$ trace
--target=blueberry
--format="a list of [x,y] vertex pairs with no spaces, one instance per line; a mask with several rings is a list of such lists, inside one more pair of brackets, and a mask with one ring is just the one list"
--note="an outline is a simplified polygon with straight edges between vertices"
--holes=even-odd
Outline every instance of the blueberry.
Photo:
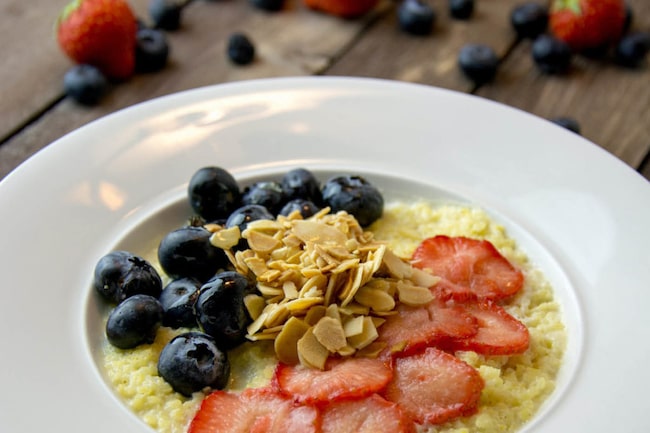
[[169,53],[169,46],[165,34],[159,30],[146,28],[137,31],[136,36],[135,59],[135,67],[136,71],[144,73],[155,72],[161,70],[166,66]]
[[207,387],[214,389],[223,389],[227,384],[230,373],[230,366],[227,354],[218,348],[213,338],[201,332],[188,332],[174,337],[162,350],[157,364],[158,374],[169,383],[175,391],[189,397],[195,392],[200,391]]
[[298,209],[303,218],[308,218],[318,212],[319,208],[311,201],[303,199],[293,199],[286,203],[280,211],[279,214],[285,216],[287,216]]
[[[249,205],[245,205],[237,209],[230,215],[226,221],[225,227],[229,228],[237,226],[240,230],[240,233],[244,231],[250,222],[264,219],[269,220],[273,220],[276,218],[264,206],[253,204]],[[236,245],[234,249],[239,250],[243,250],[248,248],[247,240],[242,238],[238,244]]]
[[398,23],[400,28],[407,33],[415,35],[426,35],[431,33],[432,31],[436,16],[435,12],[431,6],[421,0],[403,0],[398,9]]
[[572,57],[572,53],[570,47],[564,42],[550,35],[543,34],[536,38],[532,45],[532,56],[535,63],[542,72],[549,74],[561,74],[566,73],[569,69]]
[[195,212],[206,220],[211,221],[228,217],[232,211],[240,205],[240,198],[241,196],[238,184],[232,175],[224,169],[219,167],[205,167],[198,170],[192,177],[189,183],[188,189],[188,193],[190,204]]
[[453,18],[458,19],[464,20],[468,19],[472,16],[474,9],[475,4],[474,0],[449,0],[449,8],[450,14]]
[[107,91],[108,85],[107,79],[99,69],[93,66],[85,64],[80,64],[72,67],[65,73],[63,83],[65,93],[79,103],[83,105],[91,106],[97,104]]
[[164,287],[159,297],[160,302],[164,312],[162,320],[162,325],[174,328],[186,327],[190,328],[198,325],[194,314],[194,305],[199,294],[199,290],[202,284],[199,280],[192,278],[180,278],[172,281]]
[[286,200],[299,199],[311,200],[314,204],[320,204],[322,201],[322,197],[320,189],[320,185],[314,174],[309,170],[302,168],[296,168],[285,173],[281,180],[281,184]]
[[580,134],[581,130],[579,123],[574,118],[566,117],[557,117],[550,119],[551,121],[559,126],[563,127],[577,134]]
[[548,25],[549,15],[547,6],[534,2],[528,2],[516,6],[511,12],[510,18],[511,24],[519,38],[525,38],[534,39],[546,31]]
[[255,48],[252,42],[248,36],[242,33],[234,33],[230,35],[227,44],[227,55],[230,60],[236,64],[241,65],[245,65],[249,64],[254,60],[255,54]]
[[471,43],[463,46],[460,51],[458,59],[458,63],[461,70],[467,77],[477,85],[483,84],[492,81],[496,74],[499,64],[499,60],[494,49],[487,45]]
[[252,322],[244,304],[244,296],[255,292],[255,287],[245,276],[233,271],[226,271],[216,275],[202,286],[195,307],[196,317],[201,329],[215,339],[217,346],[224,350],[228,350],[242,343],[245,339],[247,326]]
[[623,36],[616,46],[615,56],[617,61],[620,65],[632,68],[637,68],[643,64],[650,49],[650,33],[640,32],[634,32]]
[[171,31],[176,30],[180,28],[183,5],[175,0],[150,0],[148,10],[154,27],[159,29]]
[[155,338],[157,331],[161,325],[163,313],[162,307],[159,301],[154,297],[147,295],[138,294],[130,297],[118,304],[110,313],[106,325],[106,335],[109,342],[114,346],[123,349],[128,349],[133,348],[141,344],[152,344]]
[[208,280],[221,268],[227,266],[227,259],[223,251],[211,244],[210,239],[212,233],[202,227],[187,226],[174,230],[166,235],[160,242],[158,250],[158,259],[165,272],[173,279],[177,279],[185,277],[194,278],[202,282]]
[[268,11],[278,11],[284,8],[284,0],[250,0],[250,3],[256,8]]
[[94,287],[104,298],[115,303],[119,303],[127,298],[137,294],[144,294],[158,297],[162,289],[162,280],[151,264],[142,258],[126,251],[115,251],[107,254],[98,260],[94,270]]
[[252,184],[244,189],[241,201],[243,205],[249,205],[254,204],[266,207],[268,211],[274,215],[278,213],[285,200],[282,187],[279,182],[271,181],[260,181]]
[[384,201],[382,196],[378,189],[364,178],[360,176],[352,176],[346,175],[331,178],[325,182],[322,189],[322,193],[324,204],[330,207],[332,212],[345,211],[354,216],[362,227],[368,226],[381,217],[383,211]]

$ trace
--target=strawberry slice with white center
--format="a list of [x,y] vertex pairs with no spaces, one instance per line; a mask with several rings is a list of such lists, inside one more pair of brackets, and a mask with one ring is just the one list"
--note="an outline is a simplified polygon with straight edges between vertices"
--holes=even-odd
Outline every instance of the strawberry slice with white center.
[[281,394],[276,389],[268,388],[250,388],[238,393],[223,391],[214,391],[205,398],[189,427],[188,433],[279,433],[294,432],[317,433],[321,431],[321,419],[319,411],[314,407],[297,405],[289,398]]
[[451,237],[443,235],[438,235],[424,240],[416,249],[412,257],[413,266],[430,272],[442,278],[433,288],[434,292],[444,299],[453,299],[459,301],[463,301],[475,298],[490,300],[498,300],[512,296],[523,287],[524,279],[522,272],[513,266],[489,241],[472,239],[465,237]]
[[392,367],[380,359],[362,358],[349,358],[345,359],[329,359],[324,370],[319,370],[298,365],[292,366],[280,363],[276,369],[274,377],[275,383],[281,391],[293,397],[297,402],[302,403],[314,404],[352,398],[364,397],[383,390],[392,377]]
[[394,378],[389,384],[385,393],[386,399],[399,405],[406,414],[416,423],[440,424],[457,417],[471,415],[476,411],[484,382],[476,369],[454,356],[435,348],[428,348],[423,352],[418,354],[396,359],[394,366]]
[[378,432],[409,433],[414,431],[414,426],[412,422],[395,403],[388,401],[376,394],[360,399],[339,401],[327,405],[322,412],[322,433],[374,433]]
[[530,338],[529,332],[526,326],[502,307],[492,302],[468,302],[461,306],[476,319],[478,324],[478,332],[472,336],[453,340],[445,347],[452,350],[471,350],[484,355],[511,355],[523,353],[528,349]]
[[454,341],[472,336],[478,332],[477,320],[462,307],[448,304],[435,300],[423,307],[409,307],[401,304],[397,309],[397,314],[387,316],[386,321],[379,329],[379,336],[378,341],[386,343],[386,349],[382,356],[399,354],[404,355],[413,353],[426,347],[444,344],[450,340]]

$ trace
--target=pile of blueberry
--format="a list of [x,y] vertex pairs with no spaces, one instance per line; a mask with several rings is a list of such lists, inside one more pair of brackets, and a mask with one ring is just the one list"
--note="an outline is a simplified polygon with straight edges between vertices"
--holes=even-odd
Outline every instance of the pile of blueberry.
[[[334,212],[345,211],[355,216],[362,226],[368,226],[382,215],[384,202],[380,191],[363,177],[346,175],[332,177],[321,185],[312,172],[303,168],[296,168],[285,173],[280,180],[259,181],[242,188],[228,171],[219,167],[203,167],[193,175],[188,185],[188,200],[195,213],[185,226],[172,230],[163,237],[158,248],[158,262],[170,281],[164,288],[161,276],[149,262],[127,251],[113,251],[102,257],[96,264],[94,275],[94,288],[106,301],[115,306],[109,314],[106,326],[106,335],[109,342],[120,349],[128,349],[153,342],[160,326],[189,329],[171,340],[162,350],[158,363],[158,372],[178,393],[188,396],[207,387],[219,390],[226,385],[230,372],[227,351],[245,342],[246,327],[252,322],[244,305],[244,297],[257,291],[255,282],[233,270],[223,250],[212,245],[210,239],[212,233],[203,227],[205,223],[215,223],[227,228],[238,226],[242,232],[251,221],[275,218],[279,215],[287,215],[297,210],[305,219],[327,206]],[[247,242],[243,239],[233,249],[246,249]]]

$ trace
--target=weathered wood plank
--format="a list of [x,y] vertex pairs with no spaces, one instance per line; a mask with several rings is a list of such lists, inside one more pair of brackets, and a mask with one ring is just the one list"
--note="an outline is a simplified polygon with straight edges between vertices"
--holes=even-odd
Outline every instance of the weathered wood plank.
[[[57,45],[54,29],[55,22],[60,12],[70,0],[3,0],[0,4],[0,40],[3,65],[0,69],[0,141],[48,105],[59,98],[62,93],[62,78],[70,63],[62,54]],[[132,5],[139,14],[146,11],[147,0],[132,0]]]
[[[311,11],[298,0],[289,1],[286,10],[275,13],[260,11],[243,1],[195,1],[187,7],[183,16],[183,26],[181,30],[168,34],[171,50],[169,66],[159,73],[137,76],[127,82],[115,86],[107,97],[99,106],[91,108],[80,107],[66,99],[34,123],[0,147],[0,178],[5,175],[27,157],[66,133],[102,116],[141,101],[179,91],[211,84],[264,77],[307,75],[319,73],[353,41],[373,17],[374,13],[359,20],[343,20]],[[253,64],[245,67],[231,65],[226,56],[226,39],[233,31],[245,31],[254,42],[258,51],[257,59]],[[64,67],[51,72],[61,79]],[[386,3],[379,6],[375,13],[381,13]]]
[[[501,66],[500,75],[494,83],[479,89],[479,95],[517,107],[545,118],[567,116],[575,118],[581,125],[582,135],[599,145],[636,169],[650,149],[650,63],[640,70],[628,70],[603,59],[597,60],[575,55],[571,71],[565,76],[545,76],[537,70],[532,59],[530,42],[520,43]],[[649,31],[650,27],[650,3],[645,0],[629,0],[635,14],[633,29]]]
[[330,75],[349,75],[393,79],[426,84],[467,92],[472,91],[473,85],[460,72],[457,65],[457,58],[461,47],[467,43],[483,43],[493,47],[499,56],[505,55],[515,40],[514,33],[509,24],[509,14],[515,4],[519,4],[521,0],[502,0],[478,1],[473,16],[468,21],[454,20],[449,16],[447,0],[429,0],[437,15],[433,34],[422,37],[407,34],[398,29],[396,10],[387,15],[370,29],[359,42],[352,47],[348,53],[326,72]]

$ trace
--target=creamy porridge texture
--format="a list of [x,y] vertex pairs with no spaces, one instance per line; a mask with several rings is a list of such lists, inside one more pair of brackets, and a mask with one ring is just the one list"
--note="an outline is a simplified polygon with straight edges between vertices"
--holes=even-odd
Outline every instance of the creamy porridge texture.
[[[484,382],[476,413],[438,425],[421,427],[422,431],[439,432],[513,432],[532,419],[555,388],[555,381],[561,365],[566,343],[566,332],[563,325],[561,308],[554,296],[552,288],[543,274],[508,235],[503,227],[494,221],[482,210],[464,205],[418,202],[414,203],[392,203],[385,208],[382,217],[369,227],[375,239],[385,243],[389,249],[402,258],[409,258],[423,240],[436,235],[461,236],[489,241],[505,257],[524,273],[524,286],[515,296],[499,303],[511,314],[526,326],[530,335],[529,348],[521,354],[506,356],[484,356],[471,351],[459,351],[454,354],[477,370]],[[156,367],[159,354],[166,343],[183,331],[161,327],[154,343],[127,350],[118,349],[107,343],[104,347],[104,367],[107,378],[123,401],[147,424],[161,433],[180,433],[186,431],[205,395],[199,391],[189,398],[176,393],[166,381],[159,376]],[[273,375],[277,362],[271,341],[247,342],[228,352],[232,370],[228,389],[236,390],[267,385]]]

